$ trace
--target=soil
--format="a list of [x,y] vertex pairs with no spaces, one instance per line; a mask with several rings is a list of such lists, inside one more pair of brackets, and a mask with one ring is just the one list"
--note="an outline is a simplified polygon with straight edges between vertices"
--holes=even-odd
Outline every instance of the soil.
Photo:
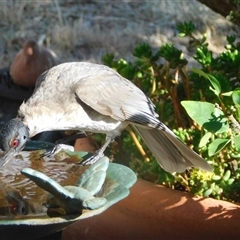
[[177,35],[177,30],[176,25],[182,22],[191,20],[197,27],[198,31],[196,35],[206,32],[208,36],[209,47],[213,52],[218,53],[222,51],[226,40],[226,35],[236,34],[239,38],[238,28],[229,22],[223,17],[215,13],[204,5],[194,0],[190,1],[183,0],[173,1],[164,0],[154,1],[124,0],[112,1],[102,0],[104,1],[81,0],[76,1],[66,0],[43,1],[38,0],[34,1],[22,0],[11,0],[7,1],[0,1],[0,13],[1,17],[0,28],[0,68],[9,67],[18,50],[22,47],[24,41],[28,39],[33,39],[54,50],[63,62],[70,61],[82,61],[101,62],[102,55],[108,52],[112,52],[119,58],[132,59],[131,53],[137,43],[146,42],[150,44],[153,48],[158,48],[166,42],[174,44],[182,50],[191,62],[190,55],[192,49],[187,38],[181,40]]

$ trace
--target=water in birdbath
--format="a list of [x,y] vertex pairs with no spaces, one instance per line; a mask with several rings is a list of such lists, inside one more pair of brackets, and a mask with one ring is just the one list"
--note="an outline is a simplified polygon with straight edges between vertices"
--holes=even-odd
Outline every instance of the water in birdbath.
[[31,168],[40,171],[63,186],[70,185],[76,185],[80,175],[85,171],[87,167],[84,167],[77,164],[81,159],[78,157],[68,155],[65,151],[61,151],[52,157],[47,159],[41,158],[42,150],[37,150],[30,152],[22,152],[0,169],[0,219],[13,218],[30,218],[33,216],[42,216],[46,215],[47,211],[45,204],[47,201],[49,193],[36,185],[33,181],[21,174],[21,170],[24,168]]

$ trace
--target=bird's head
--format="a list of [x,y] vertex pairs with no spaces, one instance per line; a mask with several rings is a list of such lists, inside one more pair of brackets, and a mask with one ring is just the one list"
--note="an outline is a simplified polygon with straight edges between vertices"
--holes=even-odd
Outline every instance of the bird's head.
[[23,149],[26,143],[29,138],[29,131],[27,126],[23,124],[23,123],[20,119],[16,118],[11,120],[4,125],[0,131],[0,148],[5,152],[3,157],[1,158],[0,159],[0,167],[4,166],[8,161],[12,159],[15,155]]

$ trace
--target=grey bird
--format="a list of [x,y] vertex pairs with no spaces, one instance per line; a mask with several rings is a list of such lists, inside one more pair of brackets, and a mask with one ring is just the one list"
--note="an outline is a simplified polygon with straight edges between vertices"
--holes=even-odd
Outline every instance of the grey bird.
[[107,66],[83,62],[71,62],[69,63],[64,63],[54,67],[40,75],[37,81],[35,89],[31,97],[20,106],[17,117],[4,125],[0,132],[0,141],[5,154],[0,161],[0,167],[4,165],[16,154],[23,148],[27,140],[40,132],[52,130],[78,130],[86,132],[101,133],[106,134],[106,140],[103,146],[89,159],[85,162],[92,164],[100,158],[111,141],[117,136],[130,124],[138,132],[164,170],[171,172],[182,172],[191,167],[197,167],[206,171],[212,171],[211,166],[201,157],[190,149],[176,137],[172,131],[168,128],[158,119],[158,115],[154,111],[154,105],[144,93],[130,81],[124,78],[115,71]]

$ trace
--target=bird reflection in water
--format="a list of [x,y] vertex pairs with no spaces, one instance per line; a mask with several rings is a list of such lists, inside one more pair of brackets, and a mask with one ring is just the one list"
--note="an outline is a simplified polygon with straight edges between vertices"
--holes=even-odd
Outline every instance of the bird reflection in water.
[[33,208],[28,202],[28,201],[24,199],[18,191],[13,189],[7,190],[8,189],[1,184],[0,183],[1,189],[1,195],[2,195],[0,199],[0,216],[7,216],[11,217],[16,216],[28,215],[28,214],[33,212],[34,209]]

